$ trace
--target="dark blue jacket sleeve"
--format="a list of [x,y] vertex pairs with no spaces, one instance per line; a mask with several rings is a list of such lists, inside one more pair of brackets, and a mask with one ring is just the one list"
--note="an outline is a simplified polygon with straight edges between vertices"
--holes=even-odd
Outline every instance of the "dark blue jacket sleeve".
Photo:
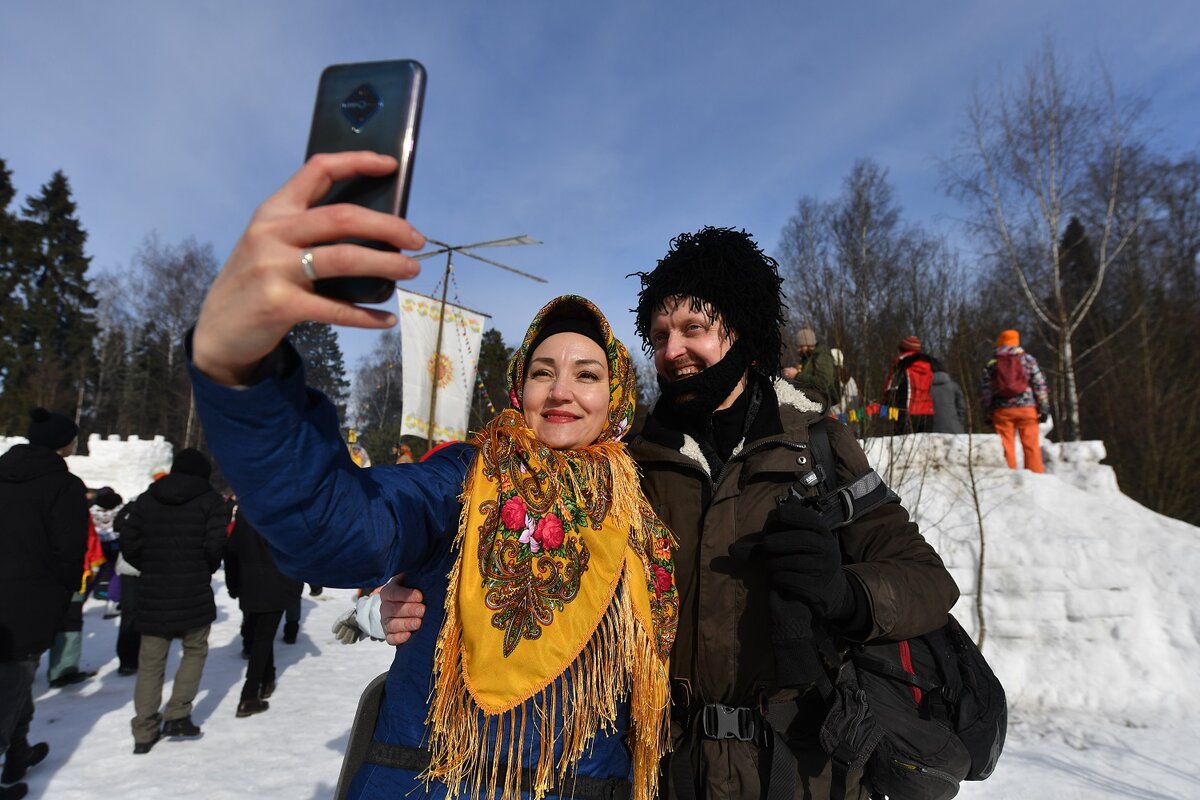
[[250,387],[230,388],[211,381],[189,364],[197,409],[215,459],[234,491],[247,518],[271,545],[281,571],[293,578],[334,587],[378,586],[400,571],[419,570],[445,553],[456,531],[459,514],[458,498],[474,449],[463,444],[445,448],[423,463],[359,468],[352,460],[341,436],[335,408],[320,392],[304,386],[303,368],[294,354],[289,354],[290,367]]

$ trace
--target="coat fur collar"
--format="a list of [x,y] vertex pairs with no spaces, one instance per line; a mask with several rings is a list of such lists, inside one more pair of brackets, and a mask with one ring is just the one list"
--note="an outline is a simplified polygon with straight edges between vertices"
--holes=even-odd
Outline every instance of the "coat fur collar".
[[[802,413],[821,413],[825,410],[822,404],[811,399],[789,382],[780,378],[772,380],[758,376],[753,376],[763,388],[763,401],[747,438],[742,440],[733,450],[733,455],[739,453],[748,441],[754,441],[767,436],[782,434],[784,430],[780,417],[782,409],[790,409]],[[700,444],[692,435],[666,427],[651,414],[641,436],[651,442],[670,448],[696,464],[711,478],[712,474]]]

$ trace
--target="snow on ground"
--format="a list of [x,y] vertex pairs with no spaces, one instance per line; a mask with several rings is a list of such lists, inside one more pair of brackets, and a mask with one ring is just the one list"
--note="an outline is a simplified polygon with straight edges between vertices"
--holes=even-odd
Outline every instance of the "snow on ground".
[[[964,594],[954,612],[968,629],[975,630],[976,567],[979,550],[979,518],[983,519],[985,652],[1009,692],[1011,715],[1007,744],[996,773],[984,783],[964,783],[959,798],[1075,799],[1200,797],[1200,618],[1195,576],[1200,568],[1200,529],[1153,513],[1120,494],[1099,442],[1047,447],[1048,476],[1003,469],[995,437],[926,435],[870,443],[872,463],[899,492],[951,569]],[[77,800],[106,796],[129,798],[330,798],[361,687],[390,664],[391,647],[374,642],[340,646],[328,629],[350,605],[351,591],[328,589],[319,598],[304,596],[305,617],[297,645],[276,644],[279,683],[268,713],[243,719],[234,716],[245,664],[238,639],[239,612],[216,574],[219,612],[193,719],[205,729],[199,741],[162,741],[148,756],[131,755],[132,677],[117,676],[114,652],[117,620],[102,620],[103,602],[89,601],[85,613],[83,668],[100,670],[96,677],[74,688],[47,689],[44,668],[38,675],[33,736],[52,745],[49,759],[29,773],[30,797]]]

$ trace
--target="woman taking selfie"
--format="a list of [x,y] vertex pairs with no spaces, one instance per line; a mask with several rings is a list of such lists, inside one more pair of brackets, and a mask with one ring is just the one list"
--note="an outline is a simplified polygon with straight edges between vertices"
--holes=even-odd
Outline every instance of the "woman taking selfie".
[[349,458],[331,402],[304,384],[303,365],[283,336],[303,319],[373,328],[395,323],[391,315],[318,296],[311,289],[315,277],[371,274],[399,280],[416,274],[416,263],[402,254],[342,244],[305,249],[307,243],[361,236],[412,249],[422,241],[404,220],[349,205],[310,208],[334,181],[352,174],[386,174],[389,159],[364,152],[314,158],[259,210],[207,296],[192,339],[193,384],[208,440],[245,513],[269,542],[286,574],[330,586],[377,586],[399,572],[424,595],[430,616],[405,647],[397,649],[367,757],[350,784],[348,797],[455,796],[488,797],[654,797],[667,728],[668,696],[666,657],[673,641],[677,610],[669,535],[640,494],[635,468],[621,440],[633,419],[635,382],[629,355],[593,304],[575,295],[557,298],[537,313],[507,372],[513,408],[501,413],[465,444],[446,445],[420,463],[358,468]]

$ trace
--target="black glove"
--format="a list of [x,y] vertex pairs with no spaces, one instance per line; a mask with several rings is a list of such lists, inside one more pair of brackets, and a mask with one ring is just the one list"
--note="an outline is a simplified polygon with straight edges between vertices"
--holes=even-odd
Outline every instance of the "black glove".
[[784,598],[803,601],[817,614],[831,621],[841,620],[853,613],[855,602],[854,592],[842,568],[842,557],[837,537],[830,531],[816,511],[803,504],[799,498],[792,496],[769,516],[763,532],[762,547],[772,585]]
[[1048,414],[1045,412],[1039,412],[1038,417],[1038,423],[1045,423],[1048,418]]
[[772,648],[776,670],[776,684],[781,687],[805,687],[825,676],[813,642],[812,613],[810,606],[815,596],[807,578],[816,562],[825,560],[825,555],[812,560],[797,551],[794,540],[813,539],[820,543],[815,549],[821,552],[827,542],[832,542],[835,573],[832,578],[824,574],[824,567],[816,571],[824,588],[836,594],[838,580],[846,583],[846,591],[850,593],[848,614],[853,612],[856,599],[847,580],[841,573],[841,558],[836,539],[822,523],[818,514],[793,499],[771,515],[764,533],[746,537],[730,546],[731,556],[745,563],[764,563],[770,575],[769,602],[772,630]]
[[[787,598],[773,584],[768,587],[772,649],[776,673],[776,684],[780,687],[805,687],[823,675],[814,642],[810,608],[801,600]],[[761,563],[764,557],[762,534],[747,537],[731,545],[730,552],[733,557],[745,563]]]

